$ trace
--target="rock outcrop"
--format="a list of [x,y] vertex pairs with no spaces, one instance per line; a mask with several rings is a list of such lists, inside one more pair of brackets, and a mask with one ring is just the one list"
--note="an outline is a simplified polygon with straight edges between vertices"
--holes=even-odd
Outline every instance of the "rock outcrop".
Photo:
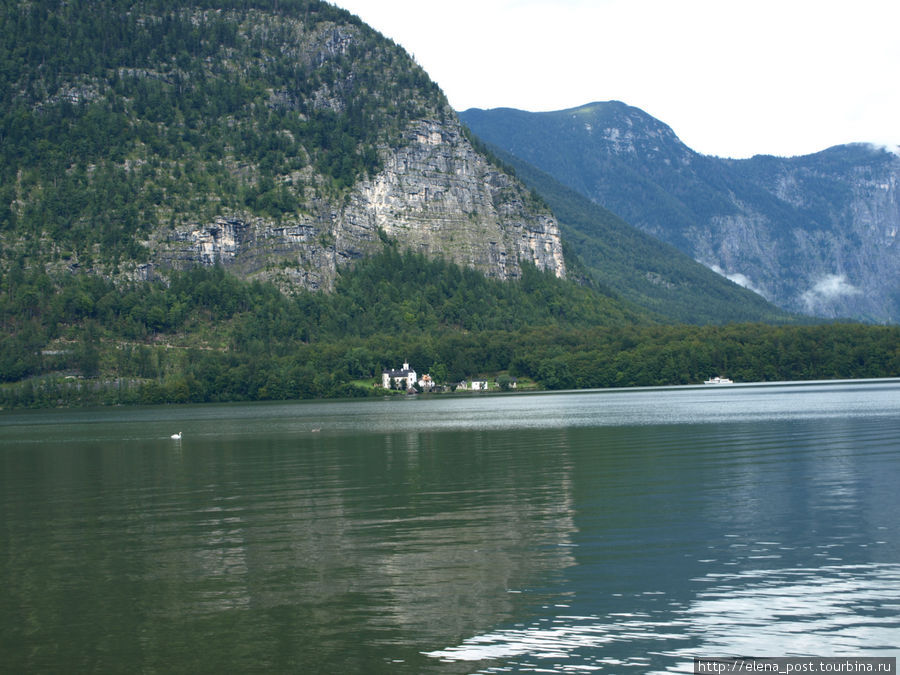
[[151,247],[157,265],[180,267],[196,264],[221,264],[244,276],[273,280],[286,288],[297,285],[310,289],[330,290],[340,267],[377,249],[390,239],[409,249],[479,270],[489,277],[505,280],[518,278],[525,262],[564,278],[566,271],[557,221],[545,207],[535,202],[519,182],[488,162],[466,139],[454,114],[448,110],[444,120],[420,120],[411,124],[399,149],[383,149],[383,169],[371,178],[359,181],[338,203],[322,199],[315,201],[311,212],[289,214],[276,221],[262,217],[237,214],[207,223],[187,224],[157,235]]

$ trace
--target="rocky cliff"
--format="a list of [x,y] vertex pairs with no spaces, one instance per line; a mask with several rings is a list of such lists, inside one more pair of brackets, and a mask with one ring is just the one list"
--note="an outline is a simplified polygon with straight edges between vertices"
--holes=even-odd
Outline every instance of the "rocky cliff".
[[553,113],[530,113],[509,110],[465,111],[460,117],[479,137],[522,158],[614,212],[633,225],[673,245],[714,270],[788,310],[829,318],[845,317],[878,322],[900,321],[900,256],[898,252],[900,156],[868,145],[839,146],[807,157],[783,158],[760,156],[740,161],[699,155],[681,143],[669,127],[636,108],[612,101]]
[[148,247],[153,251],[152,265],[180,267],[195,264],[221,264],[244,276],[275,281],[287,289],[297,285],[312,289],[330,289],[339,268],[393,240],[405,247],[482,271],[486,276],[503,280],[520,278],[523,261],[564,278],[566,270],[557,221],[545,207],[535,203],[520,183],[496,167],[475,150],[463,134],[456,116],[449,109],[444,119],[414,120],[405,132],[400,147],[381,149],[383,167],[376,175],[359,181],[341,200],[314,199],[309,212],[283,215],[278,221],[261,217],[235,215],[218,217],[207,223],[184,223],[173,230],[156,233]]

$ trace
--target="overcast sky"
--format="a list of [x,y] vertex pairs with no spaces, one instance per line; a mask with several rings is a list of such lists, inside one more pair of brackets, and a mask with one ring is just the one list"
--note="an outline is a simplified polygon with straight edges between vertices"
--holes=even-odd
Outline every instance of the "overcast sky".
[[637,107],[669,125],[684,143],[700,153],[743,158],[754,154],[805,155],[840,143],[871,142],[896,147],[900,142],[900,3],[896,0],[536,0],[334,0],[407,50],[441,87],[455,109],[509,107],[532,111],[562,110],[595,101],[619,100]]

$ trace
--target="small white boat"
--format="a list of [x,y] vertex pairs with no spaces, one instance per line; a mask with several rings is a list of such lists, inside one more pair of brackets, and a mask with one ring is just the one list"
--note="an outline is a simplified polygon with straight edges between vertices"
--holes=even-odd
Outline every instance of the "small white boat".
[[733,384],[733,380],[723,377],[717,376],[704,381],[704,384],[710,385],[721,384]]

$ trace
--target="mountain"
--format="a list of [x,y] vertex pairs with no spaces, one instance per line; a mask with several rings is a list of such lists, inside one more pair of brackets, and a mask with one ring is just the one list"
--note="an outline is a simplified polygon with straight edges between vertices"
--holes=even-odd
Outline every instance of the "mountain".
[[786,310],[827,318],[844,317],[876,322],[896,322],[900,317],[900,257],[896,237],[900,224],[900,156],[868,145],[838,146],[810,156],[789,158],[762,156],[739,160],[700,155],[683,144],[669,127],[638,109],[614,100],[556,112],[536,113],[507,109],[464,111],[459,117],[479,138],[524,160],[637,227],[674,246],[711,269],[755,291]]
[[614,214],[521,159],[489,144],[487,149],[515,171],[516,176],[540,195],[557,216],[566,245],[574,249],[592,277],[620,297],[646,310],[661,320],[693,324],[722,324],[732,322],[792,323],[801,318],[778,308],[753,291],[748,290],[705,267],[674,247],[632,226]]
[[13,0],[0,7],[0,269],[39,267],[53,273],[87,271],[109,277],[148,280],[174,269],[219,263],[241,277],[274,282],[284,290],[333,288],[340,268],[395,241],[417,252],[476,269],[493,279],[518,279],[527,264],[565,278],[566,268],[556,219],[525,187],[474,150],[441,91],[402,49],[344,11],[317,0]]
[[342,268],[395,242],[416,252],[472,268],[498,280],[522,279],[526,264],[564,278],[578,255],[564,256],[559,224],[548,204],[571,219],[605,224],[592,234],[570,225],[566,231],[591,263],[594,277],[624,300],[649,310],[659,320],[701,323],[783,320],[769,305],[697,266],[604,212],[572,214],[576,198],[539,198],[470,137],[440,90],[403,50],[345,11],[315,0],[172,0],[96,1],[25,0],[5,4],[0,13],[0,96],[4,97],[0,115],[0,270],[38,267],[56,275],[83,271],[111,278],[146,281],[199,265],[220,264],[240,278],[273,282],[285,291],[334,289]]
[[[765,307],[752,307],[729,282],[692,297],[686,290],[707,283],[682,257],[611,216],[578,200],[554,196],[550,180],[536,180],[546,197],[528,188],[464,128],[438,88],[404,51],[343,10],[312,0],[9,0],[0,9],[0,408],[167,402],[201,402],[382,395],[380,372],[407,359],[447,384],[474,375],[515,376],[546,388],[686,384],[720,372],[745,380],[885,376],[897,372],[894,327],[733,325],[724,327],[668,325],[693,304],[706,304],[697,316],[736,300],[764,320]],[[560,226],[548,203],[565,215],[567,229],[595,269],[563,254]],[[602,222],[601,233],[575,230]]]

